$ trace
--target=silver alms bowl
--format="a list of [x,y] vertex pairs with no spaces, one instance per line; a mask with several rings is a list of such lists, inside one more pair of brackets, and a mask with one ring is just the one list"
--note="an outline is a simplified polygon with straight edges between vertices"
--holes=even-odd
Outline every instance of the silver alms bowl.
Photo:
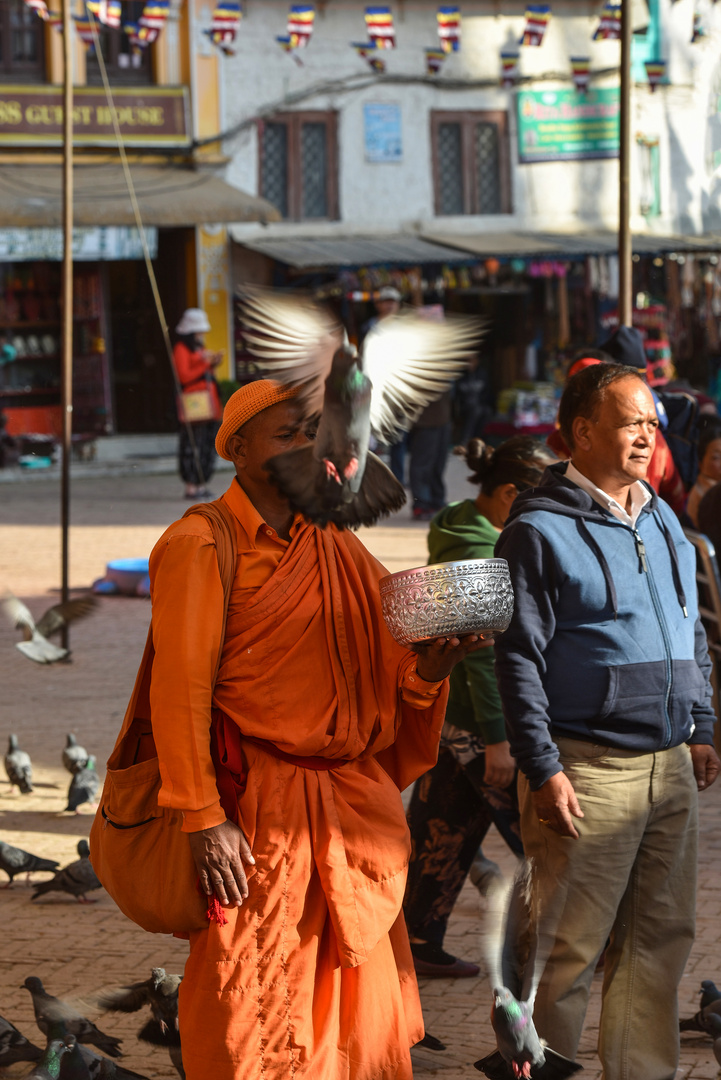
[[498,634],[508,629],[513,613],[514,598],[507,561],[503,559],[490,558],[448,562],[406,570],[384,577],[379,583],[383,617],[392,635],[399,644],[406,646],[441,636],[463,635],[475,633]]

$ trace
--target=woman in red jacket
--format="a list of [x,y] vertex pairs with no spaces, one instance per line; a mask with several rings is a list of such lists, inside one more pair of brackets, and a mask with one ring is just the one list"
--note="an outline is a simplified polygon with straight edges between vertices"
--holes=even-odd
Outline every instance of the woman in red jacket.
[[[223,360],[223,352],[212,353],[204,348],[204,335],[211,329],[207,314],[202,309],[192,308],[186,310],[176,328],[177,340],[172,353],[182,396],[179,409],[180,417],[179,470],[185,485],[185,496],[191,500],[212,495],[206,485],[212,475],[215,464],[215,438],[222,412],[217,383],[212,372]],[[191,399],[184,395],[197,395]]]

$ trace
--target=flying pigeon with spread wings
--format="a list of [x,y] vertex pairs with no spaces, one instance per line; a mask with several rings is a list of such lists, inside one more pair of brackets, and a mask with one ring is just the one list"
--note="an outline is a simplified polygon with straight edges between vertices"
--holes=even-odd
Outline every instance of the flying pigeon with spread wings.
[[91,595],[79,597],[50,607],[36,624],[31,613],[25,604],[12,594],[6,594],[2,601],[2,605],[8,618],[14,627],[23,631],[23,640],[16,643],[16,648],[28,658],[38,663],[49,664],[62,660],[68,656],[68,650],[52,644],[48,638],[58,632],[69,622],[89,615],[97,606],[97,599]]
[[316,523],[352,527],[375,522],[381,516],[401,507],[405,499],[404,489],[381,460],[369,450],[371,432],[380,442],[393,443],[409,430],[426,406],[439,398],[464,371],[482,336],[482,325],[476,318],[450,317],[439,322],[424,319],[411,310],[380,321],[366,337],[361,362],[352,346],[345,343],[345,331],[329,312],[304,296],[252,289],[242,293],[241,306],[244,341],[265,376],[298,387],[298,401],[304,418],[320,417],[315,443],[272,458],[267,467],[271,479],[288,498],[291,506]]

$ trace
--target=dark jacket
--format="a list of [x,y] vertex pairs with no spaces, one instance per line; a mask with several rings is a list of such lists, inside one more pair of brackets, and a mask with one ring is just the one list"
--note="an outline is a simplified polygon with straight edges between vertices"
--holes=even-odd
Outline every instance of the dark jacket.
[[496,642],[496,666],[511,749],[534,791],[561,768],[553,737],[561,735],[639,752],[653,752],[686,742],[712,744],[714,715],[711,703],[710,670],[706,637],[698,615],[694,552],[669,507],[653,493],[633,530],[598,505],[586,492],[565,478],[566,462],[548,467],[539,487],[519,495],[496,547],[496,555],[508,560],[515,593],[515,610],[510,629]]

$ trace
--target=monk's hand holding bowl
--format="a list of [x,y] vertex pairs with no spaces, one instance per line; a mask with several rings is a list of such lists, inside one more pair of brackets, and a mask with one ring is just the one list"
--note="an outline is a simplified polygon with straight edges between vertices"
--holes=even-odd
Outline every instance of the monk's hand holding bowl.
[[209,896],[215,895],[223,906],[240,906],[248,894],[248,885],[243,863],[255,864],[249,845],[242,831],[229,819],[220,825],[188,834],[192,853],[203,890]]
[[411,648],[417,655],[416,671],[422,680],[430,682],[438,682],[449,676],[456,664],[470,653],[489,646],[493,645],[493,635],[472,634],[463,636],[439,637],[432,641],[414,644]]

